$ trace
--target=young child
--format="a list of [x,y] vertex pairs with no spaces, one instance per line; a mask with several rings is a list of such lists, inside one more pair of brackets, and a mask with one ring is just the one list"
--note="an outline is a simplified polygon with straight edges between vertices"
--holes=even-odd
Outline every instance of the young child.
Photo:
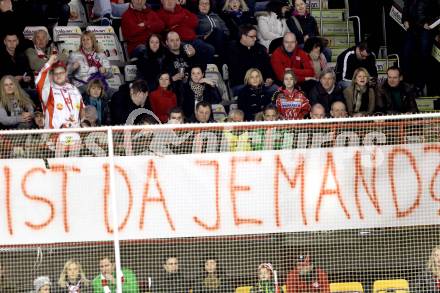
[[258,270],[258,282],[256,286],[252,287],[251,292],[252,293],[280,293],[279,288],[277,282],[276,271],[275,271],[270,263],[264,263],[259,265]]
[[107,96],[106,96],[103,83],[99,79],[95,79],[90,81],[87,85],[86,93],[84,96],[84,101],[85,105],[93,106],[96,108],[98,117],[97,122],[97,126],[106,125],[110,125],[110,110]]

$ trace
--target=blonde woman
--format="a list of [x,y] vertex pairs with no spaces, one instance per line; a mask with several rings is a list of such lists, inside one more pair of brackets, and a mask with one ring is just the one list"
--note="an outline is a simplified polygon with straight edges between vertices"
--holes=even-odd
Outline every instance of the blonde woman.
[[368,72],[365,68],[361,67],[356,69],[354,73],[351,85],[344,90],[343,92],[346,103],[347,109],[349,116],[362,116],[373,115],[375,108],[375,102],[376,98],[375,89],[369,84],[370,76]]
[[21,129],[32,128],[33,115],[34,109],[34,104],[26,92],[21,87],[17,81],[13,76],[7,75],[1,78],[0,83],[0,128],[5,128],[12,129],[19,128]]
[[78,293],[91,292],[90,281],[86,277],[81,265],[77,260],[73,259],[68,259],[65,263],[62,271],[59,278],[58,283],[60,290],[59,292],[74,293]]
[[247,24],[256,24],[255,18],[252,16],[246,3],[244,0],[226,0],[224,5],[220,16],[224,21],[230,33],[230,38],[234,40],[239,40],[239,31],[238,29],[240,25]]
[[427,268],[423,270],[415,281],[412,285],[411,292],[421,292],[440,293],[440,288],[438,284],[440,283],[440,244],[432,249],[432,251],[427,264]]
[[101,52],[95,34],[89,31],[85,31],[82,35],[79,50],[70,54],[68,61],[67,71],[72,80],[72,83],[79,89],[81,93],[85,93],[86,85],[90,80],[98,78],[105,82],[105,79],[112,78],[112,72],[110,63],[105,54]]

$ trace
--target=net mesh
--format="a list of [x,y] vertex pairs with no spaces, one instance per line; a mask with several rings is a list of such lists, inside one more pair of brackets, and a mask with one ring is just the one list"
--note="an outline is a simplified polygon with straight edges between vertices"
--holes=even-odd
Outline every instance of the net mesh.
[[[45,288],[47,275],[51,282],[51,292],[116,292],[116,270],[121,270],[122,292],[255,292],[363,292],[387,292],[436,292],[440,257],[438,220],[440,195],[438,179],[440,152],[439,138],[440,114],[414,116],[362,118],[357,119],[264,123],[146,126],[85,129],[74,131],[5,131],[0,133],[0,224],[0,292],[31,292]],[[115,220],[120,228],[114,234]]]

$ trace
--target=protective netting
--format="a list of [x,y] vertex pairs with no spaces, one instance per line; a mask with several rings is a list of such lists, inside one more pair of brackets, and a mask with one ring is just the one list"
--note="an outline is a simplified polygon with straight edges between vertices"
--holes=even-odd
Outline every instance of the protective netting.
[[[415,292],[436,292],[440,265],[439,230],[440,114],[313,121],[231,124],[141,126],[55,131],[6,131],[0,133],[0,275],[0,292],[26,292],[47,287],[45,276],[50,278],[52,292],[116,292],[116,270],[124,292],[275,292],[363,292],[390,292],[377,290],[387,286]],[[114,229],[116,219],[120,228],[117,234]]]

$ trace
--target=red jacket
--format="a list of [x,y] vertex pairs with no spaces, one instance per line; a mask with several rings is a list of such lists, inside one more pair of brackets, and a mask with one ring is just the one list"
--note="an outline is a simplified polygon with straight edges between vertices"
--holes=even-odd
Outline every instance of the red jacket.
[[310,111],[311,107],[308,100],[304,94],[304,93],[296,89],[294,89],[292,93],[284,89],[280,88],[274,95],[274,101],[282,119],[288,120],[292,120],[303,119]]
[[[122,16],[122,21],[121,25],[122,31],[124,38],[127,42],[127,48],[130,55],[139,44],[145,44],[149,36],[154,33],[161,34],[165,27],[164,23],[157,14],[151,9],[146,7],[141,11],[133,9],[130,4],[130,6]],[[139,26],[140,22],[145,24],[143,26]]]
[[316,280],[312,282],[305,282],[300,279],[299,272],[297,268],[296,268],[289,273],[286,281],[287,293],[315,292],[324,293],[329,293],[330,291],[328,277],[326,272],[319,268],[316,269]]
[[198,25],[198,17],[192,13],[188,10],[178,5],[177,4],[173,13],[162,8],[157,12],[163,22],[165,23],[165,29],[168,31],[174,31],[178,33],[182,41],[193,41],[196,37],[196,29]]
[[283,77],[286,68],[291,68],[296,76],[298,83],[302,83],[306,77],[315,77],[315,73],[312,65],[312,61],[310,57],[306,52],[299,48],[295,49],[290,56],[286,53],[283,47],[281,46],[274,51],[271,57],[271,64],[276,77],[278,81],[283,81]]
[[160,87],[149,94],[150,104],[153,111],[158,117],[162,123],[166,123],[168,121],[168,117],[169,111],[173,108],[177,106],[177,99],[175,93],[169,90],[166,90]]

